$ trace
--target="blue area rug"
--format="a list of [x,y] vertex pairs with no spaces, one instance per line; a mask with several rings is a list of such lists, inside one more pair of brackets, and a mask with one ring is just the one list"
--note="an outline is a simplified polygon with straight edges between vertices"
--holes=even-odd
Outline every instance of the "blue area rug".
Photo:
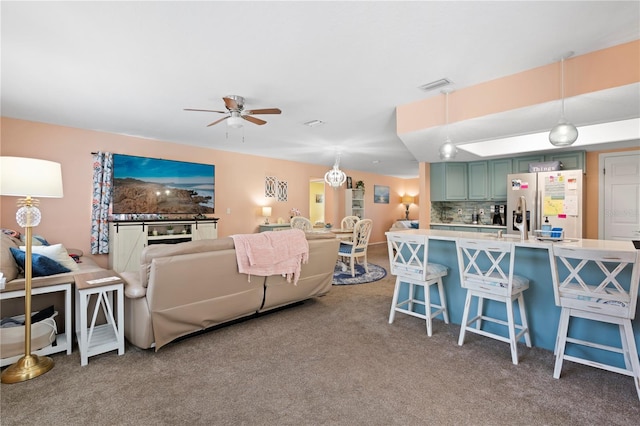
[[369,272],[365,274],[365,270],[363,266],[358,264],[355,265],[355,277],[352,277],[350,268],[347,264],[347,271],[342,271],[342,264],[338,261],[334,270],[333,285],[351,285],[368,283],[377,281],[385,277],[387,273],[384,268],[368,262],[368,268]]

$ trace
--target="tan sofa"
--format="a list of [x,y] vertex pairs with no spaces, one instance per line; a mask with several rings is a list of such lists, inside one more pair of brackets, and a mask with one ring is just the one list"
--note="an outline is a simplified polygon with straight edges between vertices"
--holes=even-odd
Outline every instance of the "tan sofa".
[[[24,289],[25,283],[24,275],[16,263],[10,251],[10,248],[19,248],[19,246],[25,244],[16,238],[0,233],[0,270],[6,280],[6,286],[4,291],[20,290]],[[60,273],[52,275],[32,278],[32,288],[75,282],[75,275],[87,272],[91,272],[104,269],[96,264],[91,258],[84,257],[82,251],[75,249],[64,249],[70,255],[74,255],[79,257],[81,262],[76,265],[78,270],[70,272]]]
[[231,237],[212,240],[200,240],[173,245],[167,244],[147,246],[142,252],[140,274],[125,272],[121,274],[125,280],[125,336],[129,342],[143,349],[155,347],[156,351],[161,347],[180,337],[224,323],[325,294],[331,289],[334,268],[337,258],[339,242],[333,233],[306,233],[309,246],[309,262],[303,265],[297,286],[280,276],[249,276],[238,272],[234,242]]

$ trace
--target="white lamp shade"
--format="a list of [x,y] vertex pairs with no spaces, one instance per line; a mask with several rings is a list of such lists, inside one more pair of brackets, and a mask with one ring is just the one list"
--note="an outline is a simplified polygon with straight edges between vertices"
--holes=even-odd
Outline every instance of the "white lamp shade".
[[25,196],[59,198],[63,197],[63,190],[61,168],[60,164],[52,161],[30,158],[2,156],[0,159],[0,195],[27,197]]
[[268,206],[264,206],[263,208],[262,206],[262,216],[265,217],[270,217],[272,214],[272,207]]

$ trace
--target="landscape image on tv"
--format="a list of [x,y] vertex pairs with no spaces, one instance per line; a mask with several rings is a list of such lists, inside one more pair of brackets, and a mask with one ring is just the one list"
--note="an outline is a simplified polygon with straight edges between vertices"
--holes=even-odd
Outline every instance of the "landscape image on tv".
[[215,165],[142,157],[118,154],[113,154],[113,191],[112,214],[189,214],[197,215],[215,212]]

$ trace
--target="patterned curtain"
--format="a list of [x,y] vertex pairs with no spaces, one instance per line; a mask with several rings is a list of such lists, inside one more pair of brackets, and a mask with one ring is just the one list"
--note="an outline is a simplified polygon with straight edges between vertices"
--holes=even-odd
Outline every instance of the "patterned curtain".
[[93,187],[92,208],[91,231],[91,254],[108,254],[109,232],[109,225],[108,223],[109,211],[112,195],[112,187],[113,157],[111,153],[99,152],[93,155]]

